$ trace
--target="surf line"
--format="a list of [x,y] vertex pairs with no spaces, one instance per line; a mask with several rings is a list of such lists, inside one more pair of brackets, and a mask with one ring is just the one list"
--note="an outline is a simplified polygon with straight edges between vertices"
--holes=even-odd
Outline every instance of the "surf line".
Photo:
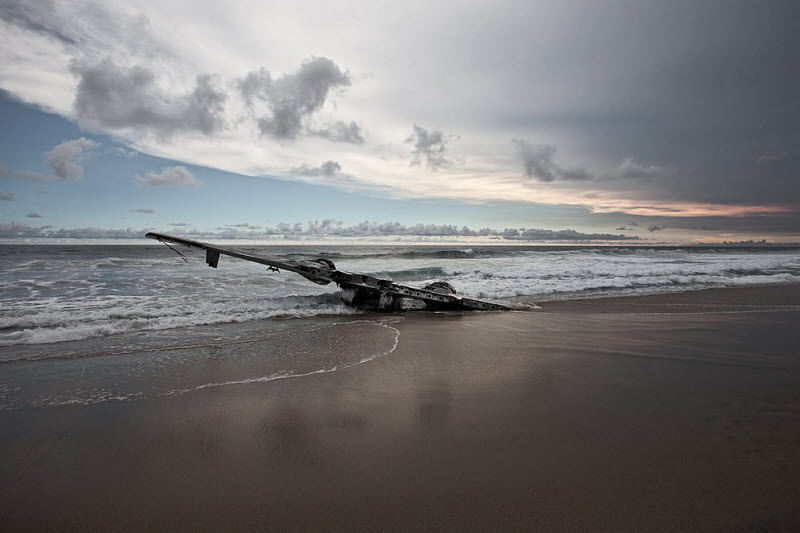
[[388,356],[396,350],[399,344],[400,334],[400,330],[387,324],[387,322],[397,323],[403,320],[400,316],[397,320],[377,321],[372,321],[364,320],[341,323],[337,323],[333,325],[345,325],[355,323],[368,323],[377,324],[394,332],[394,341],[392,347],[381,353],[365,357],[354,363],[340,366],[338,365],[331,367],[300,374],[289,372],[277,373],[265,376],[220,382],[215,382],[203,384],[192,388],[179,389],[171,390],[154,396],[157,397],[163,397],[188,393],[201,390],[217,388],[236,385],[259,383],[265,383],[279,380],[306,377],[318,374],[322,374],[349,369],[374,360]]
[[289,335],[309,333],[341,325],[360,323],[383,325],[402,321],[404,317],[389,317],[376,320],[356,320],[345,322],[335,322],[328,324],[292,329],[276,331],[260,337],[234,340],[223,340],[201,343],[169,345],[112,351],[103,351],[39,357],[21,357],[0,360],[0,365],[27,362],[42,362],[62,360],[70,360],[111,356],[126,355],[164,351],[173,351],[215,347],[263,342],[283,334]]
[[[312,329],[315,331],[338,325],[345,325],[361,323],[378,325],[391,331],[394,337],[391,348],[382,352],[364,357],[354,363],[315,370],[307,373],[297,374],[290,372],[281,372],[269,375],[230,381],[206,383],[190,388],[169,390],[161,393],[149,394],[140,391],[124,395],[115,395],[111,393],[99,398],[85,398],[55,399],[41,398],[33,402],[28,406],[14,404],[15,400],[5,404],[0,404],[0,411],[15,411],[26,407],[43,408],[70,407],[86,406],[112,402],[122,403],[179,395],[196,391],[243,384],[264,383],[284,379],[298,378],[344,370],[387,356],[394,352],[399,344],[400,330],[388,324],[396,324],[403,321],[404,317],[394,317],[374,321],[370,320],[358,320],[333,324]],[[267,339],[270,337],[262,337],[261,339],[212,344],[202,344],[196,346],[217,346],[229,344],[239,344]]]

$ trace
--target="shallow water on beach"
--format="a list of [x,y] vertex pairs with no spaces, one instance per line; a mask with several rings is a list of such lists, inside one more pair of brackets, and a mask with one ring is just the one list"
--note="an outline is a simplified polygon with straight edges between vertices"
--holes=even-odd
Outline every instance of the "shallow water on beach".
[[109,402],[130,401],[184,394],[188,392],[240,384],[266,382],[343,370],[390,354],[397,346],[400,332],[392,325],[402,318],[384,317],[376,320],[356,319],[335,319],[331,318],[274,325],[264,321],[246,325],[234,324],[183,329],[181,335],[141,334],[123,334],[101,341],[95,339],[66,342],[41,346],[29,345],[17,347],[13,354],[7,349],[0,363],[0,412],[30,407],[78,406]]
[[[0,254],[0,347],[44,344],[141,332],[170,331],[180,328],[269,320],[277,322],[327,315],[353,315],[361,312],[340,302],[337,287],[316,285],[290,273],[269,273],[264,266],[224,257],[217,270],[206,267],[202,252],[180,248],[189,257],[186,263],[165,246],[3,245]],[[800,249],[760,248],[730,248],[536,247],[502,246],[463,249],[449,246],[240,246],[243,250],[291,259],[326,257],[334,261],[339,269],[367,273],[418,286],[444,279],[452,283],[461,294],[503,302],[510,305],[551,301],[675,292],[720,287],[788,284],[800,282]],[[13,350],[0,350],[0,360],[16,357]]]

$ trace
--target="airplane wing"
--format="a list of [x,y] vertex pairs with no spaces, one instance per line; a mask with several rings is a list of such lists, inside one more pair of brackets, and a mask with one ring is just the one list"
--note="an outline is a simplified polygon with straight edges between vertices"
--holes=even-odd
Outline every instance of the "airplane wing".
[[154,232],[148,232],[145,237],[157,240],[169,246],[169,243],[206,250],[206,263],[212,267],[217,268],[220,255],[225,255],[266,265],[275,269],[282,269],[296,273],[315,283],[323,285],[333,282],[343,289],[342,299],[349,304],[376,302],[381,310],[399,309],[403,299],[412,299],[422,301],[432,308],[455,308],[479,310],[510,310],[507,306],[498,303],[463,297],[457,294],[454,288],[447,282],[435,282],[421,288],[402,284],[368,275],[338,270],[330,260],[322,258],[301,261],[285,260],[269,256],[245,253],[229,248]]
[[206,261],[209,266],[217,268],[220,255],[226,255],[297,273],[318,284],[327,284],[334,280],[324,275],[323,270],[330,270],[331,263],[327,261],[288,261],[275,257],[251,254],[232,249],[211,244],[149,231],[145,236],[163,243],[169,243],[206,250]]

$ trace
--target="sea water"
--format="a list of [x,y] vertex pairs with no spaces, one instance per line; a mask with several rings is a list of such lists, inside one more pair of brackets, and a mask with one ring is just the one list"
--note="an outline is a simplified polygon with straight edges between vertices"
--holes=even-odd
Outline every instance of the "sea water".
[[[165,246],[0,245],[0,346],[53,343],[142,331],[165,331],[194,326],[292,319],[322,315],[354,315],[362,311],[341,303],[336,285],[319,286],[291,272],[270,272],[265,266],[224,256],[215,270],[205,264],[203,252],[179,248],[189,259],[185,262]],[[522,307],[551,300],[625,296],[721,287],[800,283],[800,249],[764,248],[531,247],[505,246],[468,248],[448,246],[238,246],[241,250],[294,260],[327,257],[341,270],[360,272],[418,286],[445,279],[464,295]]]
[[[216,270],[206,266],[203,252],[181,248],[187,262],[165,246],[0,245],[0,411],[81,406],[169,397],[200,390],[274,381],[342,370],[391,354],[401,341],[397,325],[404,313],[374,314],[341,303],[336,285],[319,286],[293,273],[269,271],[265,266],[223,256]],[[236,246],[242,250],[294,260],[327,257],[341,270],[366,273],[416,286],[447,279],[463,295],[494,300],[522,309],[550,300],[626,296],[719,287],[786,284],[800,282],[800,249],[751,248],[495,247],[412,246]]]

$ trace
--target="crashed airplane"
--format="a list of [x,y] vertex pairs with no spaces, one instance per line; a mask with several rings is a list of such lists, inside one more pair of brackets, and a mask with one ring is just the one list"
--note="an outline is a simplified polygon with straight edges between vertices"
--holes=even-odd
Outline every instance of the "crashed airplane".
[[422,301],[428,308],[474,310],[510,310],[505,306],[497,303],[459,296],[449,283],[441,281],[435,282],[419,288],[368,275],[338,270],[332,261],[324,258],[297,261],[240,252],[236,250],[196,241],[153,232],[148,232],[146,237],[162,242],[174,250],[186,260],[183,254],[173,248],[169,243],[205,250],[207,264],[216,269],[221,254],[266,265],[270,271],[277,272],[281,269],[296,273],[317,284],[326,285],[332,282],[337,284],[342,290],[342,300],[349,305],[376,305],[380,311],[401,310],[403,300],[408,299]]

